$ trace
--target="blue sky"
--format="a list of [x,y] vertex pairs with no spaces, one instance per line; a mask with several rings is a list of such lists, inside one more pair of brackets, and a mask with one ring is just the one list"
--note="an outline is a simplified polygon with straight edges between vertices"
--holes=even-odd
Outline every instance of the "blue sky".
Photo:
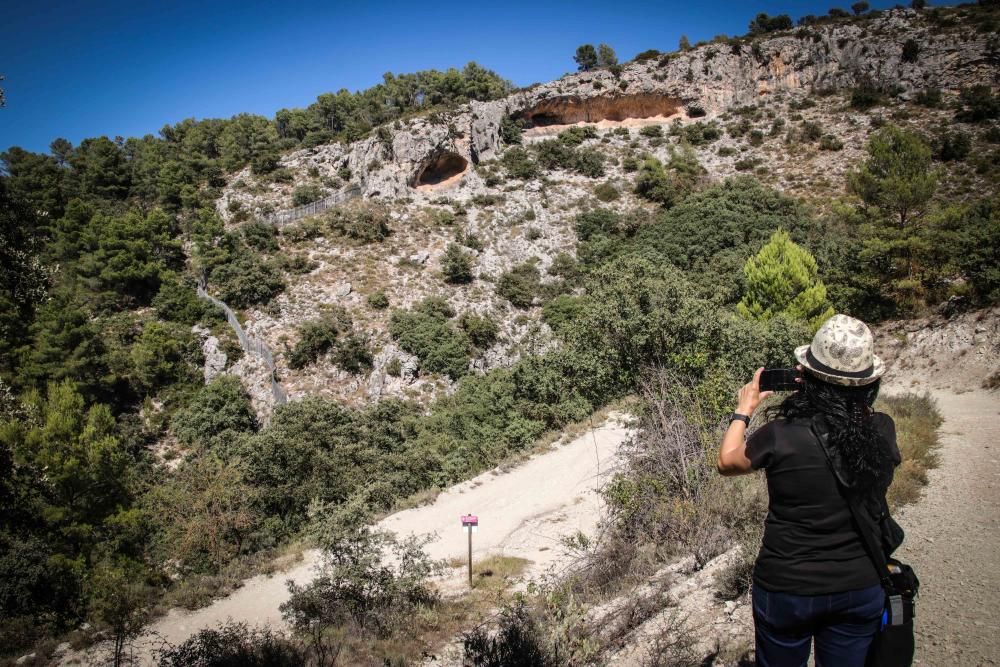
[[[693,42],[720,34],[742,34],[755,13],[823,14],[832,6],[848,7],[853,0],[825,1],[646,2],[610,1],[477,3],[445,1],[354,3],[157,0],[108,1],[6,0],[0,24],[0,74],[6,75],[7,107],[0,110],[0,151],[17,144],[30,150],[47,151],[49,142],[60,135],[75,143],[90,136],[141,136],[186,118],[227,117],[243,111],[272,116],[279,108],[309,105],[321,92],[363,89],[380,81],[383,73],[461,66],[472,59],[520,85],[556,78],[574,68],[572,55],[579,43],[610,43],[623,61],[646,49],[673,50],[684,33]],[[896,3],[873,1],[871,6],[883,8]]]

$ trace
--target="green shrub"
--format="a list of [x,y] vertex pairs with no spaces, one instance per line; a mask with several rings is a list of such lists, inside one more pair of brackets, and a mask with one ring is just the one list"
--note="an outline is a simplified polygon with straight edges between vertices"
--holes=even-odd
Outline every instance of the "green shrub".
[[734,166],[737,171],[748,171],[754,169],[757,165],[761,164],[761,159],[754,157],[749,157],[738,160],[734,164]]
[[198,297],[193,282],[184,282],[182,278],[176,274],[168,273],[163,276],[160,288],[151,304],[159,318],[192,326],[204,317],[209,316],[215,311],[214,306]]
[[293,206],[303,206],[322,199],[326,194],[324,190],[318,186],[314,185],[302,185],[295,188],[292,195]]
[[505,116],[501,121],[500,128],[500,137],[507,145],[518,145],[522,143],[522,133],[523,125],[521,121],[515,120],[509,116]]
[[960,92],[960,101],[961,107],[955,118],[964,122],[976,123],[997,118],[1000,113],[1000,95],[994,95],[989,85],[977,85],[969,88],[962,88]]
[[273,225],[257,221],[252,221],[242,226],[241,230],[244,240],[248,246],[260,252],[273,252],[278,250],[279,246],[277,240],[277,232]]
[[285,288],[285,284],[280,273],[273,264],[261,260],[255,255],[249,254],[240,256],[230,263],[217,266],[210,272],[210,284],[216,286],[216,296],[234,308],[243,308],[267,303]]
[[863,78],[852,90],[850,100],[851,107],[860,110],[867,110],[884,103],[884,95],[882,90],[874,81],[869,78]]
[[488,317],[469,312],[462,314],[459,320],[459,325],[466,334],[473,345],[478,348],[484,350],[490,347],[496,342],[499,331],[498,327],[494,320]]
[[920,48],[918,43],[912,37],[903,44],[901,58],[902,62],[909,63],[915,63],[918,59]]
[[823,129],[821,124],[816,121],[804,121],[800,127],[800,135],[803,141],[812,142],[819,140],[823,135]]
[[934,155],[935,159],[946,162],[951,161],[960,161],[965,159],[971,151],[972,145],[971,139],[968,134],[959,130],[954,131],[947,131],[939,135],[936,139],[934,147],[935,151]]
[[341,368],[355,375],[370,371],[373,366],[373,356],[368,346],[366,339],[352,332],[337,344],[332,358],[334,363]]
[[391,232],[389,224],[389,212],[384,206],[370,201],[354,201],[330,210],[325,216],[325,221],[331,232],[365,243],[380,241],[388,237]]
[[385,366],[385,370],[388,375],[394,377],[399,377],[402,372],[402,362],[399,357],[393,357]]
[[531,306],[535,297],[539,295],[541,286],[539,270],[535,261],[528,261],[513,267],[508,271],[502,274],[497,284],[496,293],[506,299],[515,306],[521,308],[527,308]]
[[928,108],[940,108],[942,105],[942,94],[940,88],[934,87],[928,87],[917,93],[914,99],[915,103]]
[[843,142],[838,138],[830,134],[826,134],[821,137],[819,146],[821,150],[836,151],[842,150],[843,146]]
[[648,138],[661,137],[663,136],[662,128],[658,125],[648,125],[641,128],[639,132],[640,135]]
[[610,182],[604,182],[594,187],[594,194],[597,199],[603,202],[609,202],[614,201],[620,198],[620,191]]
[[177,646],[166,648],[159,655],[158,667],[222,667],[230,665],[239,665],[247,667],[298,667],[307,663],[307,652],[302,646],[280,634],[266,628],[251,628],[244,624],[230,622],[218,628],[203,629]]
[[568,146],[578,146],[588,139],[594,139],[599,136],[595,127],[588,125],[572,127],[562,132],[558,136],[558,140]]
[[469,341],[465,333],[457,328],[449,321],[455,315],[454,311],[441,298],[427,298],[410,311],[395,310],[390,320],[389,332],[404,350],[420,358],[422,369],[447,375],[456,380],[467,372],[469,360]]
[[219,375],[198,391],[190,403],[176,413],[172,421],[172,430],[181,442],[192,445],[197,444],[206,447],[212,447],[234,434],[255,432],[258,426],[258,422],[247,393],[239,379],[229,375]]
[[371,293],[367,298],[368,303],[374,310],[383,310],[389,307],[390,301],[387,295],[383,291]]
[[574,170],[583,175],[592,178],[598,178],[605,175],[604,161],[605,163],[605,155],[597,149],[589,148],[577,150],[573,160],[572,166]]
[[294,369],[301,369],[317,360],[334,346],[340,333],[346,328],[345,323],[339,318],[327,315],[304,323],[299,327],[299,339],[294,346],[288,353],[288,365]]
[[442,262],[442,273],[446,282],[454,284],[464,284],[473,281],[473,260],[471,255],[466,252],[456,243],[452,243],[447,246]]
[[524,148],[516,147],[506,150],[503,154],[500,161],[510,177],[526,180],[530,180],[536,178],[540,175],[540,168],[538,163],[532,158],[530,153]]

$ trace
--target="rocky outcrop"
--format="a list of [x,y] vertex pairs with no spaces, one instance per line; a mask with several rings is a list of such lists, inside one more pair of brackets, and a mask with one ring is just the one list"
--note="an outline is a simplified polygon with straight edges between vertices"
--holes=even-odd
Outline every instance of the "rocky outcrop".
[[[291,207],[291,191],[310,169],[332,179],[347,169],[366,197],[402,197],[411,195],[415,187],[455,173],[462,160],[470,166],[494,157],[503,146],[500,125],[507,116],[523,118],[530,126],[665,116],[696,104],[711,118],[732,107],[750,104],[781,91],[802,91],[848,88],[865,79],[899,86],[903,98],[929,86],[948,88],[999,81],[988,35],[964,27],[945,31],[929,23],[924,13],[903,9],[884,12],[875,18],[792,30],[764,39],[714,42],[701,47],[627,65],[617,73],[606,70],[574,74],[489,102],[473,102],[452,112],[437,113],[384,127],[384,131],[349,146],[334,144],[296,151],[281,160],[295,175],[295,184],[266,184],[267,193],[253,194],[235,185],[252,181],[248,169],[234,177],[217,204],[221,215],[228,216],[229,201],[241,201],[253,214]],[[911,37],[920,45],[917,62],[903,62],[902,43]],[[459,182],[472,190],[483,185],[472,169]]]

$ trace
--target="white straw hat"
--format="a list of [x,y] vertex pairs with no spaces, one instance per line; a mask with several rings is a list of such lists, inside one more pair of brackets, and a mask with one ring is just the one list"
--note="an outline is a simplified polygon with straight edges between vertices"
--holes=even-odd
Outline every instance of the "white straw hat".
[[808,372],[829,383],[848,386],[863,386],[876,381],[883,375],[885,368],[883,361],[874,354],[873,336],[868,326],[860,320],[841,314],[836,314],[825,321],[815,335],[811,344],[796,348],[795,355],[798,361]]

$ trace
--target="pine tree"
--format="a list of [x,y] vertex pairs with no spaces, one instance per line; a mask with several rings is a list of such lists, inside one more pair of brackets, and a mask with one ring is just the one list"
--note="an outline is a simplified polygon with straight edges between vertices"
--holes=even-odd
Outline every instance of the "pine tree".
[[737,306],[738,312],[747,319],[768,320],[779,315],[806,322],[815,330],[834,313],[827,299],[826,287],[818,277],[816,261],[808,251],[792,242],[787,232],[779,228],[757,255],[748,259],[744,266],[746,285],[745,295]]

